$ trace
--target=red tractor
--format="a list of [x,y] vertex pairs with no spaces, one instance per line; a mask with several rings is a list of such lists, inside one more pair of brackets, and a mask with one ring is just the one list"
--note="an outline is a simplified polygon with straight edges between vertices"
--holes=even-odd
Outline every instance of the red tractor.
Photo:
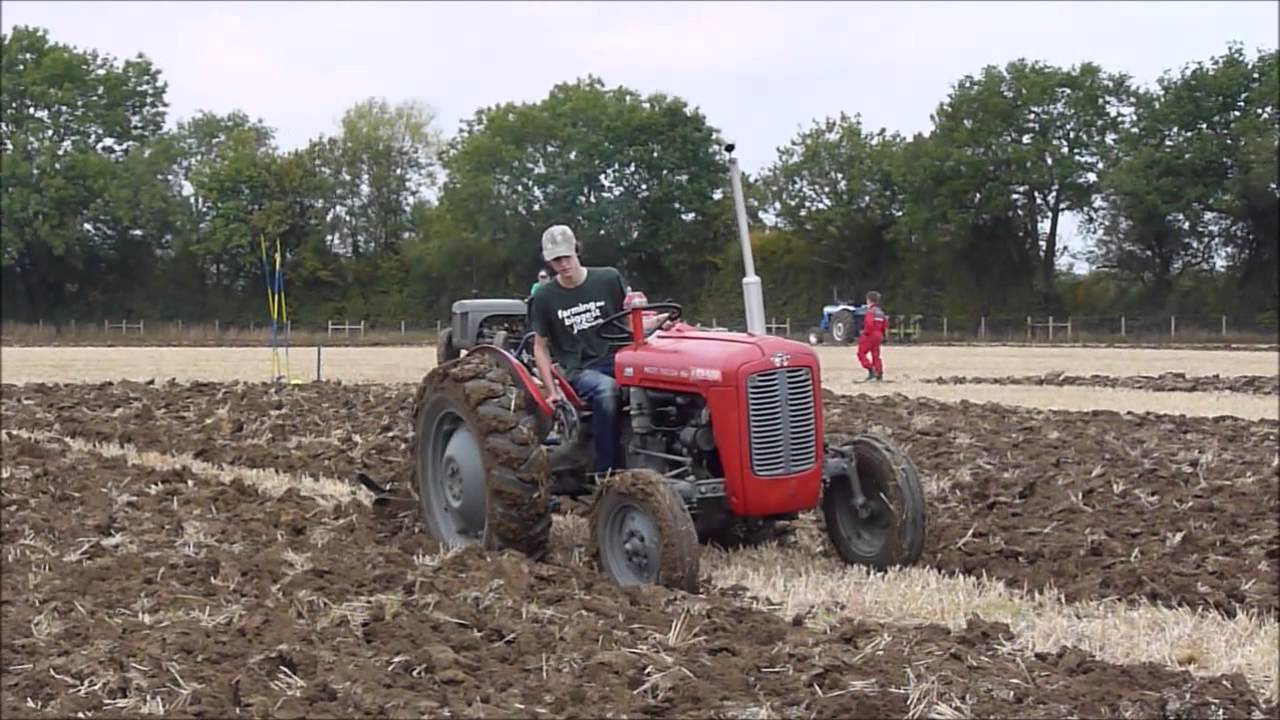
[[[561,375],[555,377],[568,402],[553,407],[546,399],[528,353],[478,345],[466,355],[438,366],[426,376],[416,396],[413,476],[422,518],[430,534],[447,546],[479,544],[492,549],[511,548],[541,559],[547,548],[558,496],[589,498],[591,550],[603,572],[621,585],[656,584],[697,591],[700,543],[821,508],[831,542],[844,561],[880,568],[914,563],[922,553],[926,526],[925,502],[918,474],[910,459],[886,438],[866,432],[837,447],[825,442],[818,357],[806,344],[764,334],[763,298],[753,266],[736,160],[729,158],[746,270],[747,333],[705,332],[680,322],[681,306],[670,302],[629,308],[608,318],[593,330],[617,346],[615,376],[620,388],[620,454],[625,468],[601,479],[590,476],[592,449],[589,410]],[[643,332],[644,312],[668,313],[675,326]]]

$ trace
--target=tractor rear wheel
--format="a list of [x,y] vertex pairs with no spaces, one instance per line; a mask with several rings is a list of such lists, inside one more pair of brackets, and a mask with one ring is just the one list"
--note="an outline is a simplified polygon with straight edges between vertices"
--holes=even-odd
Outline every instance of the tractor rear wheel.
[[[857,473],[842,473],[830,478],[822,499],[823,520],[829,538],[840,556],[848,563],[865,565],[878,569],[911,565],[919,559],[923,549],[926,531],[926,511],[923,490],[916,467],[906,455],[885,437],[872,433],[854,436],[850,445],[833,448],[834,452],[852,464]],[[858,508],[852,484],[856,479],[861,487],[864,504]]]
[[549,422],[542,418],[526,391],[517,385],[511,368],[493,353],[470,353],[457,362],[433,369],[422,381],[415,402],[415,434],[413,453],[414,484],[424,525],[435,540],[448,547],[479,545],[489,549],[514,549],[538,560],[546,554],[552,519],[549,468],[542,442],[549,431]]
[[854,328],[854,318],[853,313],[847,310],[840,310],[833,316],[831,324],[831,330],[834,342],[841,344],[851,342],[852,338],[856,336],[856,332]]
[[693,592],[698,591],[700,548],[694,523],[682,499],[661,474],[651,470],[635,469],[616,473],[602,482],[590,515],[590,551],[607,577],[619,585],[630,586],[653,584]]

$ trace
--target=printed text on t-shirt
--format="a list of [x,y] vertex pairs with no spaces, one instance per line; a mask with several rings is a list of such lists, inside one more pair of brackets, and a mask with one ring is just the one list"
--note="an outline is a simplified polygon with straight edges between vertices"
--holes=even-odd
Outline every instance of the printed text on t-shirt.
[[606,303],[602,300],[581,303],[571,308],[559,310],[557,314],[567,328],[576,334],[583,330],[593,327],[602,319],[602,309]]

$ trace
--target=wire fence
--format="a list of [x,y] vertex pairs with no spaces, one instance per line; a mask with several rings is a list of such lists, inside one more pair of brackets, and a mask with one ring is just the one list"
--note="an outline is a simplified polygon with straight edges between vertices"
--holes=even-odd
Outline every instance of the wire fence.
[[[888,343],[1091,344],[1165,345],[1170,344],[1232,344],[1271,345],[1280,343],[1280,330],[1275,322],[1225,315],[1171,315],[1047,316],[1025,315],[973,316],[890,314]],[[271,344],[273,333],[271,325],[257,319],[196,321],[125,319],[82,321],[20,323],[11,321],[0,324],[0,341],[7,345],[86,344],[159,344],[250,345]],[[395,344],[430,344],[449,323],[447,318],[424,321],[333,318],[323,323],[290,323],[275,328],[275,340],[293,345]],[[768,333],[804,341],[834,342],[829,332],[821,332],[812,318],[770,317],[766,318]],[[746,331],[744,318],[688,317],[685,321],[710,330]]]

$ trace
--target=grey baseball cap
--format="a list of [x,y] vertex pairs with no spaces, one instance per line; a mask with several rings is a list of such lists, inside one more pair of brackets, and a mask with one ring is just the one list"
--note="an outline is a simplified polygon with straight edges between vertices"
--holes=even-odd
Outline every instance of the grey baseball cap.
[[549,261],[557,257],[576,254],[575,246],[577,241],[571,229],[565,225],[553,225],[544,232],[542,238],[542,244],[544,260]]

